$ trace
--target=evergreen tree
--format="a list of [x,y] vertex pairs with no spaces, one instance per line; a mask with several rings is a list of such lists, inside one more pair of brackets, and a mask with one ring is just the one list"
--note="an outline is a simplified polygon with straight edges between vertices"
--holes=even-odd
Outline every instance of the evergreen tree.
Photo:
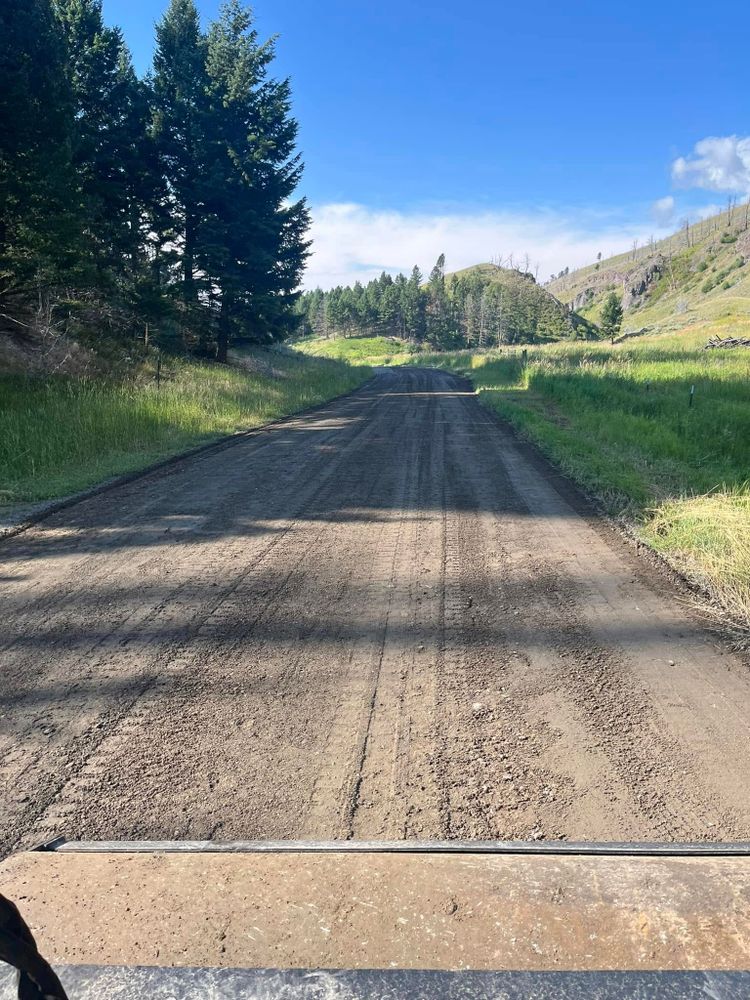
[[142,244],[139,178],[147,124],[147,113],[141,92],[119,29],[107,28],[103,22],[101,0],[58,0],[58,12],[66,37],[68,74],[74,105],[72,156],[81,202],[85,251],[81,258],[81,281],[108,286],[112,277],[137,259]]
[[[158,26],[154,76],[139,81],[119,30],[104,25],[101,0],[28,0],[0,7],[0,295],[25,294],[27,312],[32,293],[65,285],[65,316],[75,321],[74,329],[146,337],[144,328],[155,322],[174,332],[174,302],[180,306],[182,346],[207,348],[210,337],[220,360],[226,360],[230,338],[238,329],[260,340],[285,337],[302,318],[312,329],[327,324],[328,300],[321,294],[313,309],[297,309],[298,287],[308,250],[309,215],[304,201],[292,198],[302,173],[288,81],[271,80],[267,72],[274,55],[273,42],[259,43],[250,12],[236,0],[226,4],[207,36],[201,30],[194,0],[173,0]],[[377,289],[362,321],[379,323],[381,291]]]
[[196,271],[197,245],[200,227],[205,218],[205,167],[207,159],[208,97],[208,77],[206,69],[207,43],[200,27],[198,12],[193,0],[171,0],[169,7],[156,27],[153,86],[154,104],[154,133],[169,185],[172,208],[171,217],[162,234],[162,242],[170,242],[172,262],[178,268],[181,296],[184,306],[191,307],[198,302]]
[[445,272],[445,255],[441,254],[431,272],[427,286],[427,301],[426,305],[427,321],[427,335],[437,348],[448,349],[457,343],[457,332],[453,315],[452,303],[446,289]]
[[622,323],[623,313],[622,303],[616,293],[612,290],[606,298],[602,307],[601,316],[601,328],[604,335],[610,338],[613,343]]
[[431,272],[427,283],[427,311],[430,337],[438,347],[444,339],[447,308],[445,281],[445,255],[441,254]]
[[113,175],[119,189],[117,198],[123,223],[119,235],[120,269],[129,268],[133,271],[151,258],[151,251],[155,245],[155,235],[163,226],[168,213],[166,188],[152,131],[152,108],[150,83],[138,80],[134,70],[129,51],[122,46],[119,57],[116,82],[117,110],[114,122],[120,159],[119,166]]
[[226,361],[229,343],[236,328],[257,339],[285,337],[294,326],[293,308],[309,245],[304,239],[310,218],[304,201],[288,203],[301,178],[302,160],[295,152],[297,124],[290,114],[290,82],[269,79],[268,68],[274,57],[274,42],[259,43],[250,10],[236,0],[229,0],[208,32],[207,63],[209,106],[206,177],[206,220],[199,241],[199,254],[213,287],[218,290],[219,308],[217,359]]
[[0,5],[0,211],[0,295],[25,293],[32,282],[45,285],[67,271],[74,259],[78,221],[76,213],[75,180],[71,160],[71,138],[73,127],[73,108],[66,68],[64,34],[49,0],[26,0],[22,3],[7,3]]
[[408,283],[406,277],[402,274],[398,274],[394,280],[393,287],[393,294],[396,304],[396,327],[395,331],[396,335],[404,339],[408,336],[409,330],[406,316]]
[[384,274],[381,280],[381,291],[378,318],[380,327],[386,335],[395,336],[401,336],[403,329],[401,302],[401,292],[398,286],[389,275]]
[[425,298],[422,289],[422,274],[416,265],[412,271],[404,290],[404,303],[403,308],[405,324],[408,336],[419,342],[424,339],[426,331]]
[[481,338],[482,333],[481,324],[481,294],[477,295],[473,290],[468,292],[465,301],[463,329],[465,340],[468,346],[482,347]]

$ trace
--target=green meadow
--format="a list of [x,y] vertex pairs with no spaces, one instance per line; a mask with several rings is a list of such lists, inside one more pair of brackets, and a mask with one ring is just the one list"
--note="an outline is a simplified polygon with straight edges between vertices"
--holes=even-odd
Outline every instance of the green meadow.
[[307,338],[296,342],[293,347],[309,356],[328,358],[347,362],[351,364],[380,365],[402,364],[408,362],[412,354],[418,349],[404,340],[383,336],[366,337]]

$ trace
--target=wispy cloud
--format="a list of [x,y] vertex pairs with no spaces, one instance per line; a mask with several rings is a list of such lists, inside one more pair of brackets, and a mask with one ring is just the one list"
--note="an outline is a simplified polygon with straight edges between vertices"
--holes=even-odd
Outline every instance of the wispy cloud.
[[687,157],[679,157],[672,163],[672,178],[676,186],[682,188],[699,188],[712,191],[739,194],[750,194],[750,137],[733,136],[707,137],[696,143],[692,154]]
[[657,225],[664,227],[669,225],[673,222],[675,214],[675,198],[670,195],[657,200],[652,204],[651,211],[652,216]]
[[527,253],[532,267],[539,265],[539,279],[543,280],[565,267],[574,268],[591,262],[600,251],[604,257],[627,250],[637,238],[642,244],[650,235],[663,236],[658,220],[619,222],[612,217],[588,213],[541,210],[533,212],[496,211],[492,212],[408,212],[371,209],[358,203],[322,204],[313,208],[313,253],[305,278],[305,288],[330,287],[359,280],[366,281],[382,272],[408,272],[415,264],[427,272],[441,251],[446,254],[448,269],[454,270],[513,254],[515,262],[522,263]]
[[[711,203],[700,206],[695,211],[695,213],[700,220],[706,219],[726,211],[726,204]],[[689,212],[687,217],[690,217]]]

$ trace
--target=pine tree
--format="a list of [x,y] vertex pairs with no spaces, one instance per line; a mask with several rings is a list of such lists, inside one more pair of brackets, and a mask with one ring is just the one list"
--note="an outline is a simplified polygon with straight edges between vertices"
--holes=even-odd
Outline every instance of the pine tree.
[[173,230],[173,206],[163,169],[163,163],[153,128],[153,94],[149,77],[144,82],[137,79],[128,53],[125,49],[121,55],[119,72],[122,82],[122,100],[119,125],[124,138],[122,160],[123,199],[129,216],[121,248],[122,257],[116,270],[120,277],[121,293],[132,316],[132,324],[138,334],[155,326],[161,329],[156,338],[162,346],[184,347],[189,346],[185,339],[180,343],[171,343],[178,331],[172,321],[174,311],[167,264],[169,240]]
[[120,30],[104,26],[101,0],[58,0],[58,12],[66,36],[68,73],[74,104],[75,127],[73,131],[72,158],[80,193],[86,254],[82,255],[80,280],[86,283],[109,286],[113,274],[121,270],[124,261],[136,259],[141,240],[136,179],[138,169],[137,161],[146,129],[146,118],[140,106],[139,88]]
[[466,342],[468,346],[480,346],[480,332],[481,296],[477,296],[473,291],[469,291],[466,297],[463,318],[463,329]]
[[621,302],[616,293],[612,290],[606,298],[602,307],[601,316],[601,328],[605,336],[610,338],[612,342],[619,331],[623,317],[623,310]]
[[73,108],[65,63],[65,39],[50,0],[26,0],[22,3],[7,3],[0,5],[0,215],[0,296],[28,292],[30,284],[43,285],[54,281],[69,268],[75,257],[78,223],[76,212],[75,178],[71,161],[71,137],[73,126]]
[[402,274],[398,274],[394,280],[393,288],[396,301],[396,319],[397,325],[395,331],[396,335],[404,339],[408,337],[408,331],[406,315],[407,304],[406,299],[408,284],[406,277]]
[[304,238],[310,219],[304,200],[288,203],[299,182],[303,166],[295,149],[298,125],[290,115],[290,82],[270,79],[267,70],[274,57],[274,42],[259,43],[250,10],[236,0],[229,0],[208,32],[207,61],[209,104],[206,179],[206,219],[198,248],[211,283],[217,288],[220,307],[216,358],[225,362],[230,341],[236,329],[255,339],[283,338],[295,323],[293,308],[309,245]]
[[404,291],[404,320],[408,337],[416,341],[420,341],[424,338],[426,329],[425,314],[425,298],[422,288],[422,274],[416,265],[412,271]]
[[388,280],[382,284],[378,320],[383,332],[391,336],[400,336],[403,328],[403,322],[401,308],[401,292],[398,285],[387,275]]
[[[288,82],[272,80],[267,73],[274,56],[273,42],[259,44],[250,12],[236,0],[227,4],[208,35],[202,33],[194,0],[173,0],[158,27],[154,77],[138,80],[120,31],[104,25],[101,0],[28,0],[0,5],[0,295],[25,294],[65,283],[68,314],[79,326],[131,336],[156,320],[175,331],[171,316],[178,300],[183,346],[205,347],[210,331],[220,360],[225,360],[232,333],[240,329],[260,339],[281,338],[293,330],[305,312],[297,307],[299,282],[308,252],[309,215],[304,201],[292,198],[302,173]],[[366,319],[377,323],[379,292]],[[322,297],[315,314],[318,326],[328,304]]]
[[119,156],[119,165],[111,174],[117,190],[116,201],[122,223],[117,234],[120,257],[119,269],[137,270],[147,258],[147,248],[166,204],[166,193],[151,129],[152,112],[150,86],[137,79],[129,52],[124,46],[120,49],[114,94],[116,100],[113,130],[116,135],[115,147]]
[[208,110],[208,77],[205,66],[207,47],[206,39],[200,28],[198,12],[193,0],[171,0],[170,6],[156,27],[156,49],[154,57],[153,97],[154,103],[154,133],[169,185],[172,206],[171,231],[163,232],[163,240],[172,246],[172,258],[179,271],[182,302],[189,308],[198,302],[196,271],[197,245],[200,227],[205,219],[205,176]]
[[446,288],[445,275],[445,255],[441,254],[431,272],[427,286],[427,294],[426,317],[427,327],[426,332],[428,337],[437,348],[446,349],[454,346],[456,339],[456,330],[453,320],[451,304]]

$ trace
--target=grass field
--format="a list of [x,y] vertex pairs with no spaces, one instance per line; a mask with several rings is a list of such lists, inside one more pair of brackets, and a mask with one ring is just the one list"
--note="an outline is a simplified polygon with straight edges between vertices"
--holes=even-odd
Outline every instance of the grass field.
[[[561,468],[605,505],[609,512],[636,521],[641,537],[717,598],[727,611],[748,622],[750,615],[750,351],[702,351],[696,345],[706,343],[704,327],[678,336],[645,338],[613,347],[598,344],[549,346],[528,350],[528,362],[523,365],[519,351],[425,355],[420,361],[470,375],[482,401],[539,446]],[[690,387],[696,387],[691,407]]]
[[164,359],[162,381],[157,388],[153,366],[148,366],[135,379],[126,381],[0,376],[0,505],[59,497],[238,430],[251,428],[326,400],[360,385],[370,375],[369,369],[287,352],[249,351],[232,367]]
[[408,362],[411,356],[411,345],[404,341],[386,337],[359,337],[326,339],[320,338],[310,338],[298,341],[294,346],[298,350],[310,356],[328,358],[347,362],[351,364],[382,365],[402,364]]

